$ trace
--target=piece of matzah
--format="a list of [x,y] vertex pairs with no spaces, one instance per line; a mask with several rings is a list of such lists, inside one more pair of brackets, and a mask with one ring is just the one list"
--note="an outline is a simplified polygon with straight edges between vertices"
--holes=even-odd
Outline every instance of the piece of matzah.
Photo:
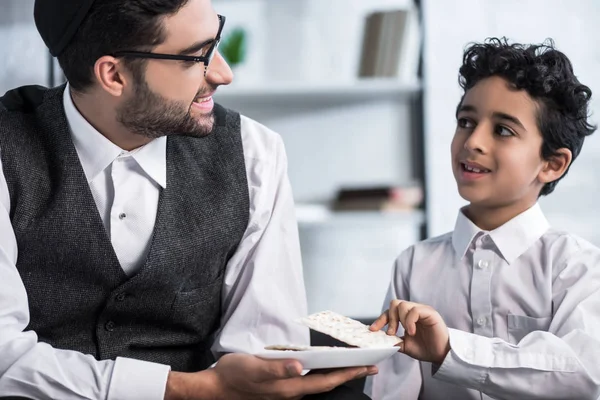
[[314,330],[325,334],[350,345],[365,348],[392,347],[403,341],[399,337],[395,336],[389,335],[382,331],[371,331],[368,326],[356,320],[344,316],[331,311],[323,311],[300,319],[301,323]]

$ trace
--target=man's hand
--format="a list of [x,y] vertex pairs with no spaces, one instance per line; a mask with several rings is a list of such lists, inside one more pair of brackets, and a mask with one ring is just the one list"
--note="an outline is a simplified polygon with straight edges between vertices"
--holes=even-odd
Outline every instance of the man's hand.
[[449,336],[448,329],[440,314],[431,307],[416,303],[400,300],[393,300],[390,304],[390,308],[379,317],[369,328],[373,331],[377,331],[388,325],[387,334],[395,335],[401,322],[405,330],[404,340],[400,347],[400,351],[418,360],[441,364],[450,350]]
[[318,373],[301,376],[303,366],[296,360],[264,360],[250,355],[240,354],[229,354],[222,357],[214,368],[196,373],[183,373],[171,372],[167,383],[166,400],[262,400],[293,400],[300,399],[306,395],[327,392],[348,381],[377,373],[377,367],[364,367],[340,369],[324,373]]

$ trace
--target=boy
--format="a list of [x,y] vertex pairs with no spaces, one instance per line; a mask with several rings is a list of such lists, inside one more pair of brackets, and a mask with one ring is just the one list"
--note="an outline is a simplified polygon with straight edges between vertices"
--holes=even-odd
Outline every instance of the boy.
[[372,396],[374,400],[391,399],[598,399],[600,393],[600,249],[572,235],[551,229],[537,203],[538,196],[550,194],[580,152],[585,138],[596,130],[587,120],[591,90],[577,81],[567,57],[550,44],[532,45],[509,44],[505,39],[492,39],[467,49],[460,72],[460,81],[464,94],[457,108],[457,126],[451,148],[453,170],[460,195],[471,204],[460,210],[454,232],[413,245],[403,252],[396,261],[388,298],[390,308],[371,326],[374,331],[388,325],[388,334],[405,335],[400,353],[379,365],[381,373],[372,380]]

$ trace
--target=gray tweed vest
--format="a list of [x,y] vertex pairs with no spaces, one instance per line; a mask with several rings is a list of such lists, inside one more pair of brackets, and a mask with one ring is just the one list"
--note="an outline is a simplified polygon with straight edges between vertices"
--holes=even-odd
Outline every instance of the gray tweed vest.
[[10,216],[18,245],[17,267],[27,291],[31,317],[28,328],[38,334],[39,340],[61,349],[69,349],[92,355],[97,359],[114,359],[119,356],[169,364],[176,371],[196,371],[208,367],[214,360],[210,350],[221,316],[221,291],[226,264],[236,250],[248,223],[249,198],[238,114],[216,106],[217,122],[214,132],[205,138],[170,136],[167,141],[167,188],[161,191],[150,251],[142,269],[130,279],[124,274],[103,225],[70,135],[62,102],[63,87],[52,89],[31,86],[17,89],[0,98],[0,155],[11,198]]

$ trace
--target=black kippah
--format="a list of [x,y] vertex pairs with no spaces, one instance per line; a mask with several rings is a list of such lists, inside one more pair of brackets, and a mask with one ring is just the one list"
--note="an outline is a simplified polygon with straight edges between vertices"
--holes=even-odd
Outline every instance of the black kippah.
[[53,56],[59,56],[72,39],[94,2],[94,0],[35,0],[34,17],[37,28],[42,38]]

